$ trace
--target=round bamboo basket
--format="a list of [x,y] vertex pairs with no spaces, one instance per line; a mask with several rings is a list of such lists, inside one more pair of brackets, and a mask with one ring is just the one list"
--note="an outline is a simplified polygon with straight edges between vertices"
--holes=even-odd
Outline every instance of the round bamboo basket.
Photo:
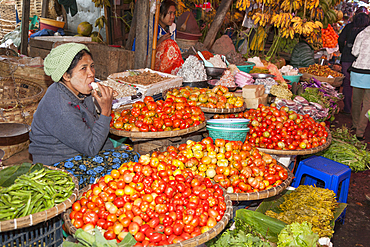
[[14,80],[10,77],[0,77],[0,108],[10,109],[18,106],[19,104],[24,105],[28,105],[32,104],[37,103],[41,100],[46,91],[42,86],[34,82],[16,78]]
[[190,133],[195,132],[205,127],[206,126],[206,122],[204,122],[200,124],[200,125],[181,130],[172,131],[154,132],[149,132],[129,131],[119,130],[111,128],[110,129],[110,133],[119,136],[132,138],[143,139],[150,139],[163,138],[181,136]]
[[[224,215],[221,220],[217,223],[215,227],[204,233],[196,237],[180,242],[176,244],[166,245],[168,247],[195,247],[200,245],[210,240],[218,235],[227,225],[229,220],[233,217],[233,208],[229,193],[224,195],[227,207]],[[62,214],[63,219],[65,227],[69,234],[73,234],[76,232],[77,228],[73,226],[73,225],[69,216],[72,211],[70,207],[67,211]],[[82,194],[90,189],[90,185],[82,190],[81,189],[79,198],[81,198]]]
[[326,143],[320,146],[314,148],[301,150],[279,150],[262,148],[256,147],[261,151],[269,154],[282,155],[286,156],[297,155],[301,155],[314,154],[326,149],[331,143],[332,139],[331,133],[329,129],[327,128],[326,128],[328,135]]
[[278,163],[287,171],[289,177],[285,180],[279,185],[270,189],[257,192],[247,193],[229,193],[230,199],[233,201],[241,201],[258,200],[268,198],[279,194],[288,187],[291,183],[294,177],[294,174],[282,164]]
[[[288,178],[281,183],[280,185],[267,190],[259,191],[261,192],[243,193],[227,193],[232,201],[243,201],[256,200],[268,198],[279,194],[286,188],[290,185],[294,177],[294,174],[282,164],[278,162],[278,164],[282,166],[287,172],[288,174]],[[162,147],[152,151],[151,153],[155,151],[164,152],[167,150],[167,147]],[[273,158],[276,159],[276,156],[272,155]],[[226,189],[222,188],[225,192],[226,194]],[[177,147],[181,144],[179,144],[175,146]]]
[[[28,227],[39,223],[44,222],[64,212],[71,207],[78,197],[78,182],[77,178],[65,170],[54,167],[44,165],[49,169],[56,170],[65,172],[71,176],[75,186],[74,190],[71,196],[66,200],[47,210],[19,218],[5,221],[0,221],[0,232],[4,232],[17,229]],[[7,167],[5,165],[4,167],[0,167],[1,170]]]
[[[238,113],[244,111],[246,108],[246,103],[244,102],[243,106],[238,108],[214,108],[200,107],[203,112],[206,113],[222,113],[226,114],[231,113]],[[168,91],[173,90],[173,88],[171,89],[165,90],[162,94],[163,99],[166,99],[166,95]]]

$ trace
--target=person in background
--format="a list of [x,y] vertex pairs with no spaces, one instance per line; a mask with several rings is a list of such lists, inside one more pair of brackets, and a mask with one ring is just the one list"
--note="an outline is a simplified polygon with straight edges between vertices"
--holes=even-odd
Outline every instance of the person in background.
[[[338,39],[339,49],[341,53],[342,72],[345,77],[342,84],[343,88],[344,100],[344,104],[343,113],[347,114],[351,114],[352,98],[352,88],[350,84],[350,74],[347,69],[350,68],[353,62],[355,61],[356,57],[351,54],[353,45],[357,35],[365,28],[369,25],[370,19],[366,13],[362,12],[357,12],[353,18],[353,22],[347,24],[340,34]],[[359,10],[362,11],[361,7]]]
[[300,40],[297,44],[293,49],[291,56],[290,63],[290,65],[296,68],[307,67],[311,65],[315,64],[314,57],[314,50],[310,44],[306,41],[306,37],[303,35],[301,35]]
[[176,24],[174,23],[176,14],[176,3],[170,0],[163,0],[160,7],[160,12],[158,30],[157,44],[156,51],[156,55],[155,70],[167,73],[174,71],[184,63],[184,60],[182,59],[181,52],[175,40],[177,31],[176,30]]
[[33,162],[54,166],[67,170],[79,179],[80,188],[94,182],[98,178],[108,173],[113,169],[118,169],[127,157],[135,160],[135,154],[130,154],[123,150],[114,150],[113,144],[108,137],[110,126],[113,95],[113,88],[98,84],[100,94],[93,90],[92,84],[95,80],[95,73],[94,62],[88,48],[84,44],[72,43],[67,43],[53,48],[44,61],[44,72],[51,77],[54,82],[49,88],[40,102],[34,115],[31,127],[29,152],[33,158]]
[[358,140],[364,140],[364,134],[369,120],[365,115],[370,107],[370,47],[369,43],[370,37],[370,25],[358,34],[354,42],[352,49],[352,53],[356,58],[352,65],[350,69],[350,82],[353,89],[352,117],[353,129],[356,129],[356,135]]

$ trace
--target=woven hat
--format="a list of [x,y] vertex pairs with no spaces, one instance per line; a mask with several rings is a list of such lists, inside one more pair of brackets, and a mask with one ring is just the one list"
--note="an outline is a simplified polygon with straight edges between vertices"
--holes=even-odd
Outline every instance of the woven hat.
[[58,46],[52,50],[47,56],[44,61],[44,70],[46,75],[50,75],[53,81],[56,82],[60,81],[60,80],[69,67],[77,53],[84,49],[90,51],[86,45],[77,43],[67,43]]

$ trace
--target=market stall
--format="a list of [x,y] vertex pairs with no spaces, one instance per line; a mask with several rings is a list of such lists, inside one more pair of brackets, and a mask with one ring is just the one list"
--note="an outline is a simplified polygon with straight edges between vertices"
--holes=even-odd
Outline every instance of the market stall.
[[[62,162],[66,170],[37,164],[33,166],[29,164],[0,168],[0,245],[21,246],[33,243],[50,246],[149,246],[226,246],[244,244],[264,246],[330,246],[335,224],[344,221],[351,170],[360,171],[368,168],[369,153],[363,145],[353,141],[348,129],[334,130],[331,126],[343,97],[339,90],[344,78],[327,59],[304,67],[294,67],[277,56],[287,43],[297,42],[301,34],[306,35],[311,46],[335,47],[331,26],[340,13],[330,9],[339,3],[298,1],[294,3],[284,2],[279,6],[269,2],[256,2],[257,8],[250,8],[251,2],[238,0],[235,8],[229,0],[218,1],[217,14],[213,6],[200,5],[195,9],[202,14],[188,12],[187,1],[177,1],[177,11],[188,14],[181,26],[182,38],[197,39],[190,47],[179,47],[183,61],[169,73],[155,70],[151,61],[161,58],[156,53],[156,34],[153,45],[140,39],[137,47],[147,45],[148,58],[143,66],[137,67],[145,49],[134,52],[92,41],[90,37],[43,37],[30,39],[30,56],[45,58],[52,48],[78,40],[89,48],[94,57],[96,72],[94,82],[90,82],[93,95],[101,93],[100,86],[110,88],[114,94],[109,126],[109,139],[120,141],[115,150],[131,149],[139,155],[124,161],[118,159],[129,157],[127,153],[101,151],[90,157],[95,163],[86,162],[85,156],[76,156]],[[31,124],[33,114],[23,115],[30,103],[36,107],[52,80],[42,73],[42,66],[31,66],[35,61],[28,60],[26,66],[20,66],[19,58],[9,57],[9,49],[2,63],[4,68],[10,68],[7,81],[3,83],[3,92],[12,88],[11,101],[3,103],[1,116],[10,111],[12,115],[19,115],[17,122]],[[245,14],[243,23],[250,19],[249,28],[239,27],[247,52],[242,55],[239,40],[233,40],[233,35],[224,35],[214,42],[217,33],[216,26],[226,16],[236,21],[239,12]],[[54,232],[45,233],[44,239],[23,240],[21,231],[27,234],[45,228],[39,222],[44,222],[57,228]],[[199,18],[215,20],[210,26],[202,26],[203,37],[186,32],[186,26],[198,25]],[[138,9],[149,13],[149,4],[140,1]],[[98,22],[99,30],[107,24],[103,16]],[[19,79],[29,73],[29,82]],[[152,7],[159,7],[159,1],[152,1]],[[95,2],[108,9],[108,3]],[[314,165],[315,157],[319,157],[321,163]],[[83,177],[76,173],[77,166],[83,173]],[[307,176],[301,181],[295,180],[303,174]],[[50,174],[54,174],[59,179],[50,180]],[[89,184],[81,188],[81,180]],[[54,243],[46,243],[48,238],[54,239]]]

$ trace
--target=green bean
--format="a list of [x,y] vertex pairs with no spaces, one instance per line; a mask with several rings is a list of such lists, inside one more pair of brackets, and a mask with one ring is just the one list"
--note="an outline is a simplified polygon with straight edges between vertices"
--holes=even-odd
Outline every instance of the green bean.
[[25,209],[23,210],[22,217],[26,216],[30,206],[32,197],[30,193]]
[[27,211],[27,214],[25,215],[28,215],[32,213],[32,209],[35,205],[42,197],[43,196],[42,194],[38,194],[35,198],[33,198],[32,202],[29,207]]
[[41,168],[40,170],[36,170],[31,173],[28,174],[29,177],[33,177],[36,176],[41,173],[45,171],[45,168]]
[[45,170],[44,172],[37,175],[33,177],[31,177],[32,180],[36,180],[41,178],[45,176],[46,172]]
[[18,196],[22,198],[27,197],[28,199],[28,195],[32,192],[30,191],[10,191],[9,194],[14,196]]
[[41,209],[43,205],[41,200],[39,200],[36,204],[32,210],[31,214],[32,213],[33,214],[39,212],[40,212]]

